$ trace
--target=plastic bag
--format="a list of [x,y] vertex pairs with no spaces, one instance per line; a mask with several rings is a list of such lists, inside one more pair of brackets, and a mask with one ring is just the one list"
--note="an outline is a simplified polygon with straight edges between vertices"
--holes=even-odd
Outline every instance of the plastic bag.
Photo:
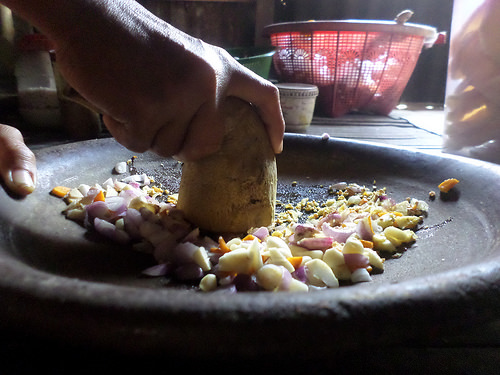
[[471,1],[467,0],[455,0],[451,34],[447,85],[446,92],[446,115],[443,142],[443,151],[496,162],[500,162],[500,0]]

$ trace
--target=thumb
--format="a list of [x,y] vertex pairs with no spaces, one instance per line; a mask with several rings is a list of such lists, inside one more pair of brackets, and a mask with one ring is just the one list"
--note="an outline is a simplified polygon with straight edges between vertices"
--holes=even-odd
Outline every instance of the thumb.
[[35,188],[36,180],[36,161],[35,156],[31,150],[25,145],[23,137],[19,130],[10,126],[0,124],[0,175],[3,181],[9,190],[13,192],[24,196],[33,192]]

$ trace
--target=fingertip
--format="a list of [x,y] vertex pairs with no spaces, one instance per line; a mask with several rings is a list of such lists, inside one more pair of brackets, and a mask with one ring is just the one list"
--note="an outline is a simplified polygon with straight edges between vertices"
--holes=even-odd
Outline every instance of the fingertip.
[[36,184],[36,174],[30,171],[23,169],[16,169],[8,172],[5,182],[7,186],[12,192],[25,196],[31,194],[35,190]]
[[251,102],[254,108],[261,119],[264,125],[274,152],[279,155],[283,150],[283,141],[285,130],[285,123],[280,103],[279,96],[270,95],[273,100],[255,101]]
[[283,151],[283,139],[282,139],[277,146],[277,147],[274,148],[274,152],[277,154],[281,154]]
[[268,134],[273,150],[276,154],[280,154],[283,150],[283,144],[285,129],[285,123],[281,111],[273,113],[267,114],[259,110],[259,115],[264,122],[266,130]]
[[270,134],[271,142],[272,142],[275,153],[279,154],[283,151],[284,143],[285,124],[283,116],[280,110],[275,122],[268,126],[267,125],[267,129]]
[[6,125],[0,124],[0,178],[10,192],[24,196],[30,194],[35,190],[36,180],[36,159],[35,155],[26,145],[20,131],[16,128]]

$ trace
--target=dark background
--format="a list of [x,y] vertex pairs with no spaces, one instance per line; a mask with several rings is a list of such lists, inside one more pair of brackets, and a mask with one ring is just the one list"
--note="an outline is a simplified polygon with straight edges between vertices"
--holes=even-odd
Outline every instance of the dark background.
[[[259,13],[257,1],[248,0],[218,1],[138,0],[146,7],[161,18],[191,35],[201,38],[210,43],[226,48],[240,46],[250,46],[256,44],[256,25],[263,16],[267,19],[273,19],[272,23],[309,20],[360,19],[372,19],[391,20],[403,9],[412,9],[414,14],[410,22],[433,26],[439,31],[446,31],[449,35],[453,4],[453,0],[263,0],[270,9]],[[401,99],[402,102],[417,102],[435,104],[440,104],[444,102],[448,53],[448,44],[435,46],[422,52],[417,65]],[[268,3],[274,1],[274,7]]]

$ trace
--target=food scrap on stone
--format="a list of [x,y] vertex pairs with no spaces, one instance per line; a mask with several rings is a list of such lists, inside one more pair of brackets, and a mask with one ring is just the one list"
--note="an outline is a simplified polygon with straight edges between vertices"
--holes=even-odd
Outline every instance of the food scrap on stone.
[[438,185],[439,190],[444,193],[448,193],[453,187],[459,183],[459,180],[458,180],[454,178],[450,178],[445,180]]

